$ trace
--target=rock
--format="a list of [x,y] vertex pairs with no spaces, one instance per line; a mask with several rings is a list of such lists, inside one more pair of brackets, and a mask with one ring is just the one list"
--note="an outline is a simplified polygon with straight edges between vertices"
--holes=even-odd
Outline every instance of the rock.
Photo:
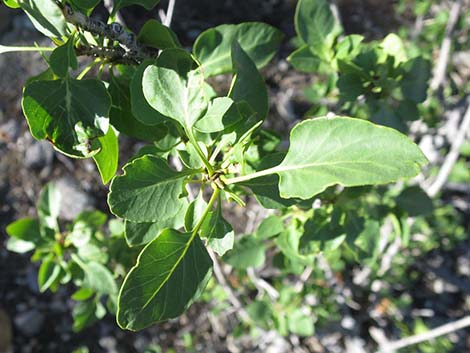
[[[10,119],[4,123],[0,123],[0,143],[16,143],[17,140],[19,136],[21,127],[20,128],[20,123],[19,119]],[[2,116],[3,114],[0,110],[0,122],[2,122]]]
[[59,179],[55,182],[62,196],[62,200],[60,209],[60,213],[59,217],[65,220],[71,220],[75,219],[78,214],[86,210],[91,210],[95,207],[95,202],[94,198],[82,190],[78,184],[72,179],[64,177],[64,178]]
[[16,315],[14,322],[17,329],[23,334],[27,336],[33,336],[37,335],[40,331],[43,325],[44,321],[44,315],[36,309],[32,309],[27,311],[22,312]]
[[31,145],[27,149],[25,155],[24,165],[28,168],[37,169],[41,169],[46,168],[51,166],[53,159],[54,155],[54,151],[50,143],[44,140],[38,141],[34,140]]

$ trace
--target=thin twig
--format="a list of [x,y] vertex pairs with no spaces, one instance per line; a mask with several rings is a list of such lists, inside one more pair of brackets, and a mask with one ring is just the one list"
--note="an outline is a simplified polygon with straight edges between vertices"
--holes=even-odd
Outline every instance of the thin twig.
[[259,292],[266,292],[267,295],[273,300],[278,299],[280,295],[278,291],[270,284],[263,279],[257,276],[256,272],[255,272],[254,268],[251,267],[247,269],[247,273],[253,283]]
[[470,326],[470,315],[463,318],[453,322],[448,323],[423,333],[408,337],[392,342],[388,342],[386,347],[381,347],[378,351],[378,353],[392,353],[397,350],[413,345],[433,339],[456,331],[464,328]]
[[460,149],[470,128],[470,98],[467,99],[468,104],[467,109],[458,130],[456,135],[452,143],[451,148],[444,161],[441,167],[437,176],[434,181],[429,187],[425,187],[427,194],[431,197],[436,196],[445,184],[451,172],[453,167],[458,159],[460,154]]
[[171,25],[172,20],[175,6],[176,0],[169,0],[168,8],[167,9],[163,23],[165,26],[170,27]]
[[445,31],[445,35],[443,40],[441,46],[438,59],[435,68],[430,86],[431,91],[436,91],[443,83],[445,79],[446,70],[448,65],[452,43],[452,33],[457,22],[459,17],[460,11],[462,4],[462,0],[456,0],[452,5],[449,16]]

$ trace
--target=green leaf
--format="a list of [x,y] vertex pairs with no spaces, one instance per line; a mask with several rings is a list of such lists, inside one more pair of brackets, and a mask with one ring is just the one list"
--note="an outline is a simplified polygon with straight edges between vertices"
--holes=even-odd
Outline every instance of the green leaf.
[[237,269],[246,269],[250,267],[259,267],[263,265],[265,261],[265,249],[263,243],[257,239],[251,236],[245,236],[236,242],[234,248],[223,257],[224,262],[225,262]]
[[101,146],[100,150],[93,158],[98,168],[103,184],[107,184],[113,177],[116,173],[118,167],[119,149],[118,143],[118,139],[114,130],[111,126],[106,135],[98,138]]
[[289,150],[283,162],[271,170],[280,176],[279,187],[281,197],[287,198],[298,197],[302,199],[308,199],[323,191],[328,187],[337,184],[345,186],[375,185],[389,183],[402,178],[409,178],[417,175],[428,161],[421,151],[410,139],[393,129],[375,125],[367,121],[343,117],[320,118],[303,121],[295,126],[291,132]]
[[194,124],[202,115],[206,109],[207,103],[203,88],[204,84],[204,79],[198,70],[194,70],[187,73],[187,77],[182,76],[174,70],[163,67],[151,65],[145,69],[142,83],[144,95],[149,104],[156,110],[162,114],[177,121],[185,128],[191,128]]
[[278,216],[269,216],[262,221],[257,230],[256,233],[257,238],[262,239],[268,239],[273,237],[279,234],[283,231],[285,227],[282,219]]
[[153,19],[149,19],[144,25],[141,29],[138,35],[137,40],[141,43],[147,46],[162,50],[164,49],[181,47],[177,37],[171,29],[157,21]]
[[28,252],[32,250],[36,247],[34,243],[29,241],[26,241],[21,239],[13,238],[9,238],[7,241],[6,245],[6,249],[9,251],[18,253],[22,254]]
[[228,251],[232,249],[234,244],[234,232],[232,226],[223,218],[220,200],[215,210],[210,212],[203,222],[200,231],[200,236],[207,239],[207,243],[219,256],[223,256]]
[[109,126],[108,116],[111,103],[105,87],[102,82],[95,80],[78,80],[67,78],[62,80],[46,81],[36,81],[26,85],[23,96],[22,106],[32,134],[37,139],[48,139],[60,151],[73,157],[89,157],[98,151],[99,145],[97,138],[106,134]]
[[143,76],[145,70],[149,65],[155,64],[155,60],[147,60],[140,64],[137,68],[134,74],[130,83],[130,104],[132,113],[139,122],[146,125],[158,125],[163,123],[168,120],[167,118],[151,107],[147,101],[144,96],[142,84]]
[[434,208],[432,199],[418,186],[412,186],[403,190],[400,194],[396,199],[397,206],[404,211],[411,217],[423,216],[431,214]]
[[76,304],[73,309],[72,314],[74,320],[73,327],[74,332],[77,332],[90,325],[97,320],[96,312],[98,311],[96,303],[94,300],[89,300],[87,301],[81,301]]
[[154,8],[160,1],[161,0],[116,0],[113,10],[113,13],[115,13],[120,9],[124,7],[135,5],[138,5],[143,7],[148,10],[150,10]]
[[394,62],[395,66],[397,66],[401,63],[407,61],[406,49],[403,42],[399,36],[393,33],[389,33],[383,40],[380,45],[383,50],[387,55],[391,56],[395,59]]
[[318,72],[319,68],[322,63],[321,58],[314,54],[310,49],[309,45],[305,45],[291,53],[287,60],[289,61],[296,70],[304,71],[305,72],[314,73]]
[[89,288],[99,293],[111,295],[117,293],[117,286],[112,274],[106,267],[99,263],[95,262],[89,262],[85,263],[82,263],[81,266],[85,273],[85,279],[83,285],[84,287]]
[[421,57],[417,57],[404,63],[400,66],[403,71],[403,78],[400,84],[402,92],[405,98],[411,100],[416,103],[420,103],[426,100],[427,94],[428,83],[431,73],[431,65],[429,61]]
[[308,337],[314,335],[314,320],[312,314],[308,315],[303,313],[301,309],[295,309],[294,311],[288,314],[288,327],[290,332],[296,335],[303,337]]
[[18,0],[3,0],[4,4],[9,7],[13,9],[19,8],[20,6],[17,1]]
[[229,96],[231,98],[236,102],[246,101],[258,114],[258,118],[261,120],[267,116],[268,110],[268,96],[266,86],[254,63],[247,54],[236,41],[232,46],[232,58],[234,70],[236,73]]
[[32,242],[33,246],[41,241],[41,237],[39,223],[38,219],[28,218],[23,218],[9,224],[6,228],[6,233],[11,237],[28,242]]
[[197,39],[194,45],[193,52],[195,56],[202,64],[202,69],[205,77],[231,72],[233,68],[231,57],[231,48],[234,41],[238,42],[258,68],[265,66],[273,57],[277,51],[284,35],[278,30],[273,27],[266,24],[253,22],[234,25],[228,25],[226,24],[209,29],[202,33]]
[[167,228],[180,229],[184,224],[184,218],[188,204],[186,199],[182,199],[184,203],[182,210],[172,217],[164,219],[160,219],[154,223],[149,222],[145,223],[136,223],[126,220],[125,225],[125,235],[128,245],[132,247],[146,244],[155,239],[160,234],[163,229]]
[[[164,137],[167,133],[167,128],[160,124],[166,119],[148,106],[148,105],[143,97],[139,98],[138,94],[132,98],[133,87],[129,85],[135,81],[129,81],[126,77],[122,76],[117,77],[112,73],[109,88],[109,92],[112,98],[113,104],[110,113],[110,122],[117,130],[129,136],[142,140],[151,142],[156,141]],[[141,118],[145,114],[154,126],[150,126],[144,121],[138,120],[134,114],[136,111]],[[138,75],[139,68],[136,72],[134,78]]]
[[38,274],[38,284],[40,292],[44,292],[49,288],[57,281],[59,276],[61,272],[61,266],[55,262],[53,258],[49,257],[43,261],[40,267]]
[[58,228],[57,219],[59,215],[61,206],[62,196],[59,190],[54,182],[49,182],[41,191],[36,205],[41,225],[45,226],[56,231],[60,230]]
[[23,0],[19,2],[20,6],[26,13],[37,30],[48,37],[59,38],[67,33],[67,24],[60,8],[54,1],[48,0]]
[[237,106],[230,97],[219,97],[214,99],[203,117],[196,123],[195,128],[199,131],[206,133],[211,133],[221,131],[235,124],[242,119],[243,116],[240,113]]
[[142,329],[155,323],[173,318],[183,313],[186,309],[200,294],[205,287],[211,275],[212,261],[198,236],[193,237],[190,233],[183,233],[170,229],[166,229],[159,236],[145,247],[139,256],[136,264],[128,274],[119,293],[117,319],[119,326],[125,329],[134,330]]
[[85,11],[88,14],[90,14],[92,9],[93,9],[97,6],[100,1],[101,0],[70,0],[72,4],[76,6],[78,8]]
[[312,47],[316,47],[324,45],[329,48],[331,45],[333,40],[340,31],[337,24],[334,16],[326,0],[299,0],[296,10],[295,17],[295,25],[297,33],[305,43]]
[[136,222],[157,222],[162,219],[167,219],[172,217],[182,210],[185,204],[184,199],[179,197],[183,191],[183,182],[186,177],[194,173],[192,170],[187,170],[178,172],[169,167],[166,161],[156,156],[147,155],[136,159],[124,166],[124,174],[113,179],[108,197],[108,202],[112,213],[120,217]]
[[363,35],[351,34],[353,35],[348,35],[343,38],[336,44],[335,49],[335,58],[343,60],[350,60],[356,57],[359,53],[361,48],[361,44],[364,39]]
[[78,65],[77,59],[74,48],[74,36],[71,36],[64,44],[54,49],[49,59],[49,63],[51,68],[56,75],[60,77],[66,77],[68,72],[69,67],[75,70],[77,69]]

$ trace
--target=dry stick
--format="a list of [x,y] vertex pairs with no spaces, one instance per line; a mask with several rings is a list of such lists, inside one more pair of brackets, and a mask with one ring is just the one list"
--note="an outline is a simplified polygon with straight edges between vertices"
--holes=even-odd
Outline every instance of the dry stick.
[[447,155],[442,166],[441,167],[437,176],[433,183],[428,187],[426,189],[427,194],[432,197],[436,196],[445,184],[454,165],[458,159],[460,154],[460,149],[464,141],[466,136],[470,129],[470,98],[467,99],[468,104],[466,112],[460,125],[456,135],[452,143],[450,151]]
[[270,299],[274,300],[278,299],[280,295],[278,291],[270,284],[263,279],[257,276],[255,269],[251,267],[247,269],[247,273],[250,279],[253,283],[259,292],[266,292],[266,293],[270,298]]
[[452,33],[457,22],[459,17],[460,11],[462,4],[462,0],[456,0],[452,5],[450,12],[448,21],[446,26],[445,35],[443,40],[441,46],[438,59],[435,68],[430,86],[431,91],[435,91],[441,86],[445,79],[446,70],[448,65],[452,42]]
[[448,323],[423,333],[408,337],[392,342],[387,343],[387,347],[383,347],[379,349],[378,353],[392,353],[397,350],[442,336],[464,328],[470,326],[470,315],[463,318],[453,322]]
[[176,0],[169,0],[168,8],[167,9],[163,23],[165,26],[170,27],[172,21]]

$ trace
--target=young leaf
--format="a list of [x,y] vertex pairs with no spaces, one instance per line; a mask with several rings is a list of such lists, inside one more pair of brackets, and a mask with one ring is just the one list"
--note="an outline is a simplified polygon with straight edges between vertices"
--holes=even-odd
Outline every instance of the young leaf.
[[106,135],[98,138],[101,146],[100,150],[93,158],[98,168],[103,184],[107,184],[112,178],[116,173],[118,166],[119,151],[118,140],[117,136],[112,127],[110,127]]
[[185,128],[191,128],[204,112],[207,106],[206,98],[203,89],[204,79],[198,70],[188,72],[186,77],[181,76],[177,71],[163,67],[151,65],[145,69],[142,83],[144,95],[149,104],[156,110],[162,114],[177,121]]
[[57,76],[61,77],[65,77],[67,75],[69,67],[73,69],[77,69],[78,64],[77,59],[74,48],[74,36],[71,36],[64,44],[54,49],[49,59],[49,63],[51,68]]
[[111,211],[118,216],[136,222],[158,222],[159,220],[171,218],[183,209],[184,205],[184,199],[179,197],[183,191],[183,182],[186,177],[195,171],[189,170],[178,172],[169,167],[166,161],[156,156],[147,155],[133,160],[123,167],[124,174],[113,179],[108,197],[108,201]]
[[197,130],[205,133],[209,133],[221,131],[237,123],[242,117],[232,99],[228,97],[218,97],[213,100],[207,111],[203,117],[196,123],[195,127]]
[[153,19],[149,19],[144,25],[140,31],[138,35],[137,40],[141,43],[150,47],[163,50],[164,49],[181,47],[177,37],[171,29],[157,21]]
[[283,231],[285,227],[282,219],[278,216],[273,215],[264,219],[259,226],[256,232],[257,238],[262,239],[268,239],[273,237],[279,234]]
[[318,70],[322,62],[321,58],[314,54],[310,49],[309,45],[305,45],[291,53],[288,60],[292,65],[295,69],[306,72],[314,73],[318,72]]
[[232,46],[232,58],[234,69],[236,73],[229,97],[233,99],[236,102],[246,101],[258,113],[258,117],[261,121],[267,116],[268,110],[268,98],[266,86],[254,63],[237,42],[234,42]]
[[59,215],[62,197],[62,196],[59,190],[53,182],[49,182],[41,191],[36,205],[41,225],[45,226],[50,229],[58,231],[57,219]]
[[41,236],[40,233],[39,222],[37,219],[29,218],[23,218],[9,224],[6,228],[6,233],[11,237],[32,243],[34,248],[34,244],[39,244]]
[[202,64],[202,69],[205,77],[231,72],[233,68],[231,58],[231,48],[234,41],[238,42],[258,68],[265,66],[272,58],[278,49],[283,36],[283,34],[275,28],[263,23],[244,23],[236,25],[222,25],[207,30],[198,37],[194,45],[193,52],[195,56]]
[[108,116],[111,102],[103,83],[97,80],[78,80],[67,78],[62,80],[46,81],[34,81],[26,86],[23,95],[22,106],[32,134],[37,139],[47,139],[52,142],[57,149],[66,154],[76,157],[89,157],[98,151],[99,145],[97,138],[106,134],[109,126]]
[[57,280],[61,272],[61,268],[59,264],[50,257],[43,261],[40,267],[38,274],[38,284],[40,292],[44,292],[54,284]]
[[113,294],[117,293],[117,286],[112,274],[108,268],[99,263],[95,262],[91,262],[83,263],[82,261],[81,266],[85,273],[85,279],[83,285],[87,288],[93,289],[95,291],[102,294]]
[[134,330],[142,329],[155,323],[173,318],[181,314],[199,295],[205,287],[211,274],[212,262],[199,237],[195,236],[189,233],[183,233],[170,229],[166,229],[154,240],[145,247],[139,256],[137,263],[128,274],[119,293],[117,319],[119,326],[125,329]]
[[335,19],[327,1],[325,0],[299,0],[296,10],[295,19],[295,25],[297,33],[307,45],[314,47],[318,47],[324,44],[328,47],[339,30]]

